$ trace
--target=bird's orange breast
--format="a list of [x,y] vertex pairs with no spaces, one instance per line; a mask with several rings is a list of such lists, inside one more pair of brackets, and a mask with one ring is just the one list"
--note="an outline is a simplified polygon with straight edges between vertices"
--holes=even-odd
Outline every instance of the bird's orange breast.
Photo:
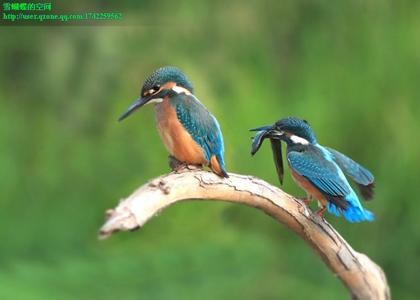
[[185,162],[189,164],[208,164],[208,162],[205,158],[202,148],[194,141],[192,137],[183,126],[178,119],[174,107],[170,104],[169,100],[166,96],[163,101],[155,105],[157,128],[165,146],[170,153],[172,155],[181,162]]
[[323,194],[310,182],[305,178],[293,170],[291,170],[291,173],[293,178],[296,183],[310,195],[314,198],[318,200],[323,206],[327,206],[327,200]]

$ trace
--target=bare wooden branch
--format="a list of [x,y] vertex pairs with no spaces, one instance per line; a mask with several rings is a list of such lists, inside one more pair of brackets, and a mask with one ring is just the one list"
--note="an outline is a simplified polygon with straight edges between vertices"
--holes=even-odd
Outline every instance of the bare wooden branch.
[[189,170],[178,173],[171,173],[157,178],[142,186],[126,199],[122,200],[115,209],[107,211],[107,220],[100,230],[99,237],[103,239],[115,232],[120,231],[132,230],[142,226],[151,218],[167,207],[177,202],[192,199],[200,200],[209,199],[242,203],[260,209],[295,232],[312,247],[323,260],[329,268],[343,283],[349,291],[352,299],[390,299],[390,290],[383,270],[365,255],[357,252],[347,243],[331,225],[307,209],[303,202],[262,180],[251,176],[244,176],[231,173],[229,179],[221,178],[210,172],[199,170]]

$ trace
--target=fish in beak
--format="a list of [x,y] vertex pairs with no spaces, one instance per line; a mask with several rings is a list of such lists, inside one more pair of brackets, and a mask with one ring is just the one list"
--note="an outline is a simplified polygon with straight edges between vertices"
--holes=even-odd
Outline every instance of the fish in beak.
[[251,155],[255,155],[255,154],[259,149],[266,138],[270,139],[271,146],[273,155],[273,159],[275,163],[277,173],[280,183],[283,184],[284,172],[284,168],[283,164],[282,155],[281,140],[278,138],[281,137],[283,133],[278,131],[272,126],[265,126],[257,128],[251,129],[249,130],[257,132],[253,139],[251,150]]

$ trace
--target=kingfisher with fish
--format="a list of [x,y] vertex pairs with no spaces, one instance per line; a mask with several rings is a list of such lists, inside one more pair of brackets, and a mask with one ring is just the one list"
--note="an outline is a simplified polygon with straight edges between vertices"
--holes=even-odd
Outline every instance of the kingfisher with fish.
[[291,171],[292,178],[308,194],[305,203],[309,204],[310,200],[316,199],[321,207],[317,213],[322,217],[325,210],[337,216],[343,216],[348,222],[374,221],[373,213],[363,208],[357,195],[347,180],[346,175],[353,180],[358,187],[361,195],[366,200],[372,199],[374,192],[374,177],[371,172],[350,158],[336,150],[320,145],[311,127],[307,121],[293,117],[287,117],[278,121],[273,125],[250,129],[256,132],[252,145],[251,154],[254,155],[259,149],[265,139],[269,138],[272,148],[273,156],[280,183],[282,183],[284,171],[282,157],[281,141],[286,142],[286,158]]

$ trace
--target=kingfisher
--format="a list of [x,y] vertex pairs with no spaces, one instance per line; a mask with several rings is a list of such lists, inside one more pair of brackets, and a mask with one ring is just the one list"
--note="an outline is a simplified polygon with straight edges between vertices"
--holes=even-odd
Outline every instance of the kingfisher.
[[134,101],[128,109],[119,119],[120,122],[145,104],[154,103],[157,129],[164,144],[170,154],[169,159],[172,169],[176,169],[183,165],[206,165],[210,167],[213,172],[222,177],[229,177],[225,169],[224,156],[224,145],[222,133],[218,121],[193,94],[193,86],[184,73],[176,67],[166,66],[158,69],[151,74],[145,81],[142,87],[140,97]]
[[280,182],[283,182],[283,166],[281,148],[281,141],[286,143],[286,158],[294,181],[307,193],[307,197],[304,201],[306,205],[313,199],[317,200],[320,207],[318,214],[322,218],[325,210],[337,216],[343,215],[346,220],[350,222],[373,221],[374,217],[373,213],[363,208],[357,195],[350,185],[345,175],[352,179],[357,185],[363,198],[367,200],[373,199],[374,189],[374,177],[371,172],[350,158],[336,150],[318,144],[315,134],[307,121],[293,117],[287,117],[278,121],[273,125],[250,129],[257,132],[252,144],[251,152],[252,156],[258,151],[265,138],[270,139],[275,163]]

